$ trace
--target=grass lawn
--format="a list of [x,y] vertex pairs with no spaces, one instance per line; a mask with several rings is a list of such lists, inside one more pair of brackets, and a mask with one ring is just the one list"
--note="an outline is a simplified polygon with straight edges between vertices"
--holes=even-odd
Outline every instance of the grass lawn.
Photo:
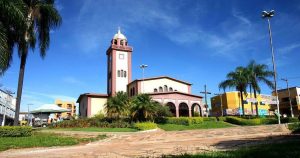
[[94,141],[106,138],[106,135],[99,135],[98,137],[94,138],[76,138],[63,136],[55,134],[45,133],[35,132],[32,136],[26,137],[0,137],[0,151],[9,150],[7,149],[16,148],[21,148],[40,147],[60,146],[66,146],[73,145],[77,144],[81,142],[87,142]]
[[200,129],[204,129],[221,128],[232,127],[232,125],[228,123],[221,121],[204,121],[204,122],[200,124],[196,124],[188,126],[184,125],[170,124],[158,124],[158,127],[166,131],[176,131],[189,130]]
[[60,131],[58,130],[67,131],[77,131],[92,132],[135,132],[139,130],[132,128],[101,128],[93,127],[89,127],[87,128],[65,128],[49,129],[52,130],[56,130]]
[[299,140],[297,141],[289,142],[272,144],[262,145],[234,150],[230,151],[224,151],[212,152],[197,154],[193,155],[185,154],[178,156],[164,156],[162,157],[169,158],[295,158],[299,158],[300,156],[300,142]]

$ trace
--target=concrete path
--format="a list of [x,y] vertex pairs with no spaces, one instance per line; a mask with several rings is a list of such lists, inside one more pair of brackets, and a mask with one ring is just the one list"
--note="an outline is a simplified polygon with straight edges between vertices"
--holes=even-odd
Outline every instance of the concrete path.
[[280,141],[285,141],[289,139],[294,139],[299,137],[289,135],[290,131],[286,127],[286,125],[268,125],[264,126],[236,127],[218,129],[200,130],[181,131],[167,132],[159,130],[155,131],[147,132],[125,133],[121,134],[115,133],[109,138],[101,141],[90,143],[90,144],[65,147],[36,148],[22,149],[14,149],[6,151],[0,153],[0,157],[31,157],[56,158],[60,157],[89,158],[102,157],[106,158],[129,157],[158,157],[163,154],[170,154],[193,153],[208,151],[232,149],[238,147],[264,143],[270,143]]

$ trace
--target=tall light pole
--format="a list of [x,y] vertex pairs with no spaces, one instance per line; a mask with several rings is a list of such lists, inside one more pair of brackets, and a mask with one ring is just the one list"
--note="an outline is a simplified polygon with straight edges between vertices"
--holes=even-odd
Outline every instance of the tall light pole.
[[288,94],[289,98],[290,109],[291,113],[291,117],[294,117],[292,105],[291,100],[290,92],[288,83],[288,79],[286,78],[287,79],[282,78],[281,80],[285,81],[287,85]]
[[212,93],[207,91],[206,83],[204,86],[204,92],[200,92],[200,93],[205,94],[205,99],[206,113],[207,118],[208,116],[208,109],[207,98],[207,94],[211,94]]
[[277,111],[278,115],[277,114],[278,120],[278,124],[280,124],[281,123],[280,118],[279,102],[278,97],[277,85],[276,78],[277,80],[276,70],[276,66],[275,62],[274,51],[272,37],[272,33],[271,29],[270,18],[272,18],[274,15],[275,11],[273,10],[269,11],[263,11],[262,14],[262,18],[266,18],[268,22],[268,26],[270,42],[271,51],[272,55],[273,71],[274,75],[273,73],[274,80],[275,94],[277,107]]
[[147,69],[148,65],[142,64],[143,65],[140,65],[141,70],[142,68],[142,83],[143,81],[142,89],[143,87],[142,93],[144,93],[144,71],[146,67]]

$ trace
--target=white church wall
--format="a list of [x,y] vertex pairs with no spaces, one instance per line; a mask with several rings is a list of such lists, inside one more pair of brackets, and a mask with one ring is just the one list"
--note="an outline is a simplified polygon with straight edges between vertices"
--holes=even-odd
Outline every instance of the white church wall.
[[90,118],[91,117],[97,114],[101,111],[101,112],[105,113],[105,112],[104,108],[106,103],[107,103],[107,98],[91,98],[91,114]]
[[[116,92],[121,91],[122,91],[126,92],[127,88],[128,80],[128,53],[126,52],[120,51],[116,51]],[[118,77],[118,70],[122,71],[120,70],[126,71],[126,77]]]
[[[155,88],[156,88],[158,91],[160,86],[161,87],[164,89],[164,85],[168,85],[168,91],[171,86],[174,92],[176,89],[177,91],[185,93],[189,93],[189,87],[188,85],[165,78],[161,78],[163,79],[159,79],[149,80],[141,81],[141,91],[144,93],[153,93]],[[144,81],[144,86],[143,84]],[[144,87],[144,91],[143,89]]]

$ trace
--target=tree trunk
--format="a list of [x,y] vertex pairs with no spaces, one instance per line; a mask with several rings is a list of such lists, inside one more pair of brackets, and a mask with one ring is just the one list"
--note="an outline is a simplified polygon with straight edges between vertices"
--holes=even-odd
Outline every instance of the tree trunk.
[[244,92],[240,91],[241,99],[242,107],[242,111],[244,117],[245,115],[244,106],[243,97],[243,93]]
[[25,52],[21,56],[21,60],[19,73],[18,86],[17,92],[16,105],[15,115],[14,122],[14,126],[18,126],[19,124],[19,116],[21,100],[23,84],[25,69],[26,62],[28,49],[26,48]]
[[[256,112],[256,116],[259,116],[258,109],[258,100],[255,104]],[[257,99],[256,90],[254,88],[254,95],[255,99]]]

